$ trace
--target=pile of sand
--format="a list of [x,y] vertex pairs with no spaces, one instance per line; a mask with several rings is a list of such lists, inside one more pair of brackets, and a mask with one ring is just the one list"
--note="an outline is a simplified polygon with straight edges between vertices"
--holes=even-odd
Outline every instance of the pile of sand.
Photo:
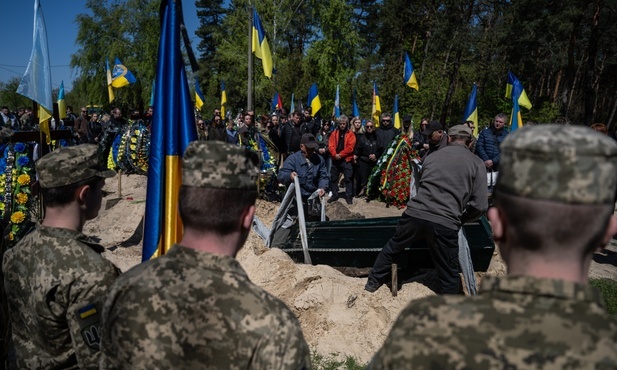
[[[371,294],[363,290],[366,278],[347,276],[331,267],[322,265],[313,266],[294,263],[284,252],[278,249],[267,250],[263,242],[255,233],[251,233],[245,247],[238,255],[238,259],[249,275],[252,281],[284,301],[298,317],[309,345],[320,354],[326,356],[337,354],[341,356],[352,356],[362,362],[368,362],[384,340],[398,314],[411,300],[435,294],[430,288],[435,286],[435,272],[429,271],[416,277],[414,281],[404,284],[397,297],[393,297],[386,286]],[[121,195],[118,186],[119,176],[108,180],[104,189],[107,193],[99,217],[85,225],[85,233],[99,238],[101,243],[109,249],[104,254],[124,271],[139,262],[141,258],[141,242],[145,204],[146,177],[137,175],[122,175],[121,180]],[[343,203],[335,203],[328,206],[328,214],[331,219],[355,217],[376,217],[399,216],[403,211],[395,208],[387,208],[383,203],[358,200],[351,207]],[[278,204],[258,200],[257,207],[257,216],[269,227],[277,210]],[[487,274],[496,275],[505,275],[505,266],[496,251]],[[600,275],[615,278],[616,271],[615,264],[598,266],[593,262],[592,270],[600,271]]]

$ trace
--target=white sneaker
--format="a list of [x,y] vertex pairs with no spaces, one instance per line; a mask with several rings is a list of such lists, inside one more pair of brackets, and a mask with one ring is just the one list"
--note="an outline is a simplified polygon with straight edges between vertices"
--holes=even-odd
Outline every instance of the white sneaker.
[[331,190],[328,194],[328,197],[332,197],[332,193]]

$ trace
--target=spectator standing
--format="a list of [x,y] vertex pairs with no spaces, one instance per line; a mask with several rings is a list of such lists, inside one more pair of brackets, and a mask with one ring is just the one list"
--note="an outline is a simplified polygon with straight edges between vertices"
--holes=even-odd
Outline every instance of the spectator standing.
[[378,156],[381,156],[388,146],[393,139],[400,134],[400,130],[394,128],[392,121],[392,115],[389,113],[383,113],[381,117],[381,123],[380,127],[376,129],[377,140],[378,146]]
[[[102,355],[101,367],[120,369],[186,369],[205,368],[228,369],[295,369],[310,368],[310,352],[297,319],[285,304],[251,282],[235,257],[244,244],[250,232],[254,214],[259,168],[257,154],[246,149],[215,141],[195,141],[190,143],[182,159],[182,184],[179,197],[179,211],[184,224],[184,232],[181,242],[173,246],[167,254],[137,266],[122,275],[110,290],[103,311]],[[212,212],[218,209],[226,212]]]
[[438,150],[445,148],[448,144],[448,137],[445,133],[442,126],[439,122],[435,121],[431,121],[426,128],[422,133],[427,139],[428,147],[423,156],[421,161],[424,161],[428,155]]
[[476,154],[483,160],[488,171],[499,171],[500,155],[500,145],[505,139],[509,132],[505,127],[505,125],[508,120],[508,116],[500,112],[495,118],[492,125],[480,132],[476,145]]
[[419,131],[413,137],[413,143],[412,147],[417,150],[421,159],[429,148],[428,139],[424,136],[423,132],[427,129],[429,122],[429,118],[422,118]]
[[364,127],[366,131],[359,139],[357,152],[358,174],[358,184],[359,190],[358,195],[362,197],[366,196],[366,194],[368,179],[372,170],[375,166],[379,158],[377,154],[377,137],[375,131],[374,123],[371,121],[367,121]]
[[18,369],[86,368],[98,368],[100,315],[105,294],[118,275],[118,269],[100,254],[105,250],[95,240],[81,233],[85,222],[97,217],[103,196],[102,189],[106,178],[114,176],[115,172],[107,169],[98,161],[97,146],[88,144],[59,148],[43,157],[35,163],[44,202],[45,214],[42,222],[36,225],[36,229],[20,240],[16,246],[5,253],[3,260],[4,281],[13,331],[12,335]]
[[83,143],[88,143],[88,126],[90,121],[90,117],[88,116],[88,112],[86,107],[82,107],[80,116],[75,119],[73,127],[73,131],[77,136],[78,140]]
[[435,296],[413,301],[401,312],[386,340],[369,365],[368,369],[560,369],[565,368],[588,369],[617,368],[617,319],[607,313],[600,292],[588,285],[589,268],[594,251],[606,245],[617,231],[617,219],[614,215],[617,173],[617,146],[613,140],[582,126],[536,125],[522,128],[510,134],[501,147],[500,174],[494,192],[494,205],[488,213],[494,236],[507,267],[507,276],[485,277],[482,282],[479,297]]
[[332,164],[330,180],[330,188],[332,192],[332,197],[327,201],[331,203],[339,199],[339,180],[340,174],[343,174],[343,182],[345,186],[345,195],[347,204],[353,204],[352,173],[352,164],[356,140],[355,135],[352,131],[348,129],[348,117],[342,114],[338,119],[338,128],[333,131],[329,139],[329,151],[332,158]]
[[428,156],[424,162],[416,196],[408,201],[407,207],[398,224],[394,235],[381,250],[370,272],[365,288],[368,292],[374,292],[382,285],[390,280],[391,264],[395,263],[406,247],[421,240],[426,241],[439,278],[440,294],[461,294],[461,282],[459,277],[458,246],[458,232],[464,223],[478,218],[488,209],[488,200],[485,168],[480,159],[469,151],[472,134],[468,127],[459,124],[451,129],[448,137],[450,145]]

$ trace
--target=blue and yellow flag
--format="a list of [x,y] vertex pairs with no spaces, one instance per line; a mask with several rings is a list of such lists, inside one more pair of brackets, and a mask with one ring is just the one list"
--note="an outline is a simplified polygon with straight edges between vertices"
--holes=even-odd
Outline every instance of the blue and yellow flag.
[[152,131],[148,173],[142,261],[161,255],[167,252],[172,245],[180,240],[182,235],[182,225],[178,213],[178,194],[181,183],[181,157],[189,143],[197,138],[192,100],[180,45],[181,35],[180,26],[181,22],[178,1],[170,0],[161,0],[161,32],[156,73],[155,100],[154,104],[156,108],[152,120]]
[[295,97],[293,92],[292,94],[291,101],[290,110],[289,114],[292,114],[294,112],[295,108]]
[[405,53],[404,72],[404,83],[408,86],[414,89],[419,90],[419,87],[414,69],[410,59],[407,53]]
[[221,116],[224,120],[226,114],[225,110],[226,108],[227,98],[225,82],[223,81],[221,81],[221,109],[220,107]]
[[506,92],[506,97],[512,99],[513,107],[510,120],[510,130],[514,131],[523,126],[522,117],[520,111],[520,106],[526,107],[527,109],[531,109],[532,105],[521,83],[513,73],[509,71],[508,74]]
[[116,56],[114,66],[112,72],[112,86],[116,88],[123,87],[136,82],[134,75],[128,70],[126,66],[124,66],[120,60]]
[[399,109],[399,100],[398,95],[395,95],[394,106],[393,110],[394,122],[394,127],[398,129],[402,127],[401,123],[401,119]]
[[109,64],[108,58],[106,58],[106,72],[108,91],[109,103],[111,103],[114,99],[115,101],[115,96],[113,91],[112,82],[113,81],[112,77],[112,73]]
[[333,114],[336,118],[340,117],[341,113],[340,106],[340,85],[337,85],[335,100],[334,105]]
[[33,47],[27,68],[16,91],[18,93],[36,102],[40,108],[38,112],[40,128],[46,135],[46,139],[47,145],[51,143],[49,127],[49,120],[52,116],[53,109],[53,105],[50,64],[46,27],[42,10],[39,0],[35,0],[34,6]]
[[374,85],[372,97],[372,114],[371,114],[374,125],[377,127],[379,126],[381,111],[380,99],[376,83],[374,81]]
[[195,107],[200,111],[205,102],[205,99],[201,90],[198,83],[197,79],[195,79]]
[[355,87],[353,92],[352,99],[352,114],[354,117],[358,117],[360,116],[360,112],[356,101],[356,91]]
[[312,112],[312,115],[315,116],[317,112],[321,109],[321,104],[318,92],[318,88],[316,83],[313,83],[310,88],[308,94],[308,104],[311,108]]
[[477,86],[474,82],[472,89],[469,99],[464,112],[463,121],[473,121],[474,123],[473,135],[476,137],[478,136],[478,121],[477,98]]
[[58,94],[58,98],[57,102],[59,114],[59,118],[62,119],[66,118],[66,103],[64,95],[65,95],[63,80],[61,82]]
[[272,77],[273,65],[272,58],[268,41],[265,34],[261,21],[255,9],[253,9],[252,36],[252,51],[257,58],[261,59],[264,73],[264,75],[270,78]]

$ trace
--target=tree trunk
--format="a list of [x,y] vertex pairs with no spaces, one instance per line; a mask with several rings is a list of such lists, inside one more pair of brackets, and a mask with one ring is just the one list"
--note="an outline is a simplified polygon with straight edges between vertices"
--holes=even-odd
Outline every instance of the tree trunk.
[[593,122],[594,110],[596,93],[594,88],[596,60],[598,49],[598,45],[600,37],[599,23],[600,11],[600,4],[596,3],[594,5],[594,13],[591,24],[591,31],[587,51],[587,67],[585,75],[584,90],[584,124],[590,126]]

